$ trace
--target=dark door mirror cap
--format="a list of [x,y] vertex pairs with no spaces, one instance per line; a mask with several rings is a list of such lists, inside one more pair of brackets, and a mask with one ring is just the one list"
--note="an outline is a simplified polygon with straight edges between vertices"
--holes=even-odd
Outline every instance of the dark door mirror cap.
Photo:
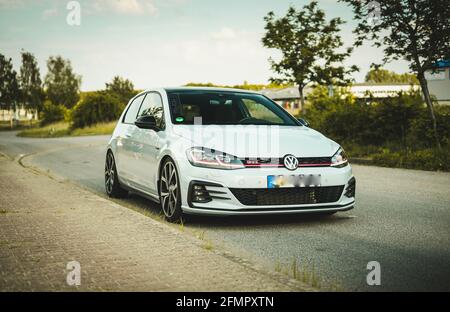
[[148,129],[156,131],[159,131],[159,129],[156,124],[156,119],[152,116],[141,116],[135,121],[135,125],[139,128],[144,129]]

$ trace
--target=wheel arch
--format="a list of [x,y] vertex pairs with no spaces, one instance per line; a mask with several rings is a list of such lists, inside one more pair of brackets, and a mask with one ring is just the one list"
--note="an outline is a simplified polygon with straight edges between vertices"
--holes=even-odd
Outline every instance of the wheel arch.
[[157,188],[158,194],[159,196],[160,188],[160,179],[161,173],[163,166],[164,163],[169,159],[174,163],[177,168],[177,164],[173,158],[170,154],[165,154],[161,159],[158,165],[157,178]]

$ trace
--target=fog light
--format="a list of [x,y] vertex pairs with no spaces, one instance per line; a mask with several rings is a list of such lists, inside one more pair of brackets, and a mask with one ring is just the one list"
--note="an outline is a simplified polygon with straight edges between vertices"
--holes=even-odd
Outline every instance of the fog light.
[[355,197],[356,189],[356,180],[353,176],[349,181],[344,194],[345,196],[350,198]]
[[194,184],[193,186],[192,184],[191,199],[192,202],[201,203],[206,203],[212,200],[209,195],[209,194],[204,185],[196,184]]

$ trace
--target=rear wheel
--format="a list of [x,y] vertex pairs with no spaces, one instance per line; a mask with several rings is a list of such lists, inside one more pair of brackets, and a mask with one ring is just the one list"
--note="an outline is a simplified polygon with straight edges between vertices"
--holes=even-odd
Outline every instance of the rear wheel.
[[182,219],[181,198],[181,193],[180,188],[179,177],[174,163],[170,158],[163,163],[162,169],[160,175],[160,180],[159,194],[161,205],[162,210],[164,214],[166,220],[170,222],[177,222]]
[[108,151],[106,158],[105,165],[105,188],[106,192],[109,197],[118,198],[122,198],[128,196],[128,191],[127,191],[121,187],[118,179],[118,175],[115,163],[115,160],[112,152]]

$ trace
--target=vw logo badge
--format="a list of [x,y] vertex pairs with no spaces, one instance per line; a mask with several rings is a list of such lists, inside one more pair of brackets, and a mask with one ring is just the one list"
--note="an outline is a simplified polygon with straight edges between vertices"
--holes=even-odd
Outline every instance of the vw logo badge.
[[284,166],[289,170],[293,170],[297,169],[298,165],[299,165],[299,161],[298,160],[295,156],[291,155],[286,155],[284,158],[283,163],[284,161]]

